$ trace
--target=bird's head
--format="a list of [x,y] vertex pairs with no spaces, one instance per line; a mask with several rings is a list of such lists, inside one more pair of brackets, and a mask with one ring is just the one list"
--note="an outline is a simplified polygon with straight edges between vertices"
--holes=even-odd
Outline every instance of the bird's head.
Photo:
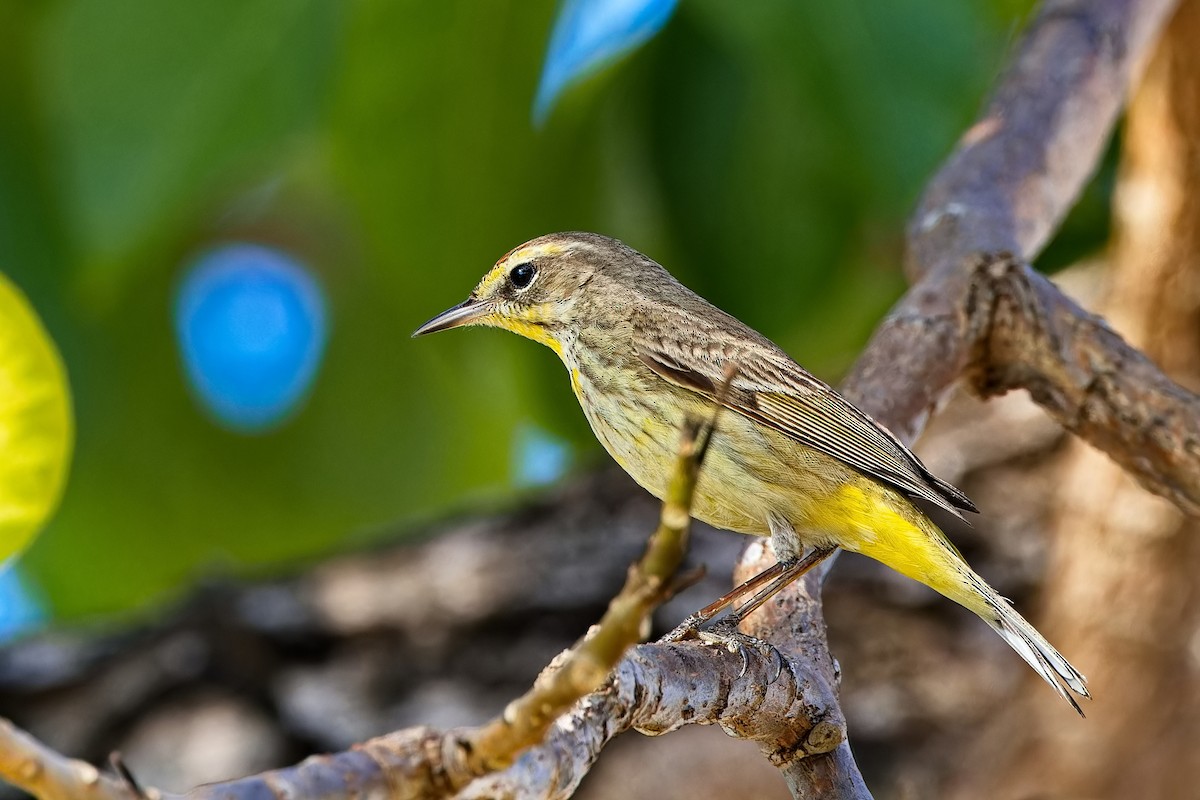
[[417,336],[467,325],[485,325],[506,329],[549,346],[561,355],[563,344],[572,331],[578,331],[583,314],[595,302],[617,299],[603,296],[606,290],[620,283],[614,281],[633,258],[649,261],[618,241],[591,233],[557,233],[536,238],[510,251],[487,272],[466,300],[431,319],[413,333]]

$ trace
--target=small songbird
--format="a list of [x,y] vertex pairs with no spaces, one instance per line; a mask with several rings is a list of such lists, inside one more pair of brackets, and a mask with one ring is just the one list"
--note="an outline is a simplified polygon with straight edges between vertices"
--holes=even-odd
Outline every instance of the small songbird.
[[[930,587],[980,616],[1078,712],[1072,692],[1089,697],[1084,677],[964,561],[958,551],[913,501],[924,501],[958,515],[976,508],[962,492],[933,475],[895,436],[803,368],[771,341],[684,287],[656,262],[618,241],[597,234],[576,232],[545,235],[509,251],[482,279],[467,300],[426,322],[413,336],[469,325],[498,326],[549,346],[569,370],[572,387],[597,438],[616,461],[644,488],[662,499],[676,456],[678,432],[685,420],[708,417],[716,403],[725,407],[693,495],[693,516],[720,529],[771,537],[780,563],[746,585],[773,592],[840,547],[870,557]],[[739,613],[746,613],[766,598],[761,591]]]

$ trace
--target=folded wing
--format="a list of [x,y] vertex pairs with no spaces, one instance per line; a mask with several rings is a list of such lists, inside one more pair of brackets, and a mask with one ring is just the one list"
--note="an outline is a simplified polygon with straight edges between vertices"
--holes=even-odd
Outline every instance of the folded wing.
[[[874,420],[778,350],[741,347],[719,337],[670,344],[639,336],[634,342],[640,359],[656,374],[673,384],[717,400],[720,395],[724,406],[776,430],[805,445],[829,455],[856,470],[889,485],[911,497],[922,498],[961,517],[961,510],[976,512],[977,508],[960,490],[933,475],[908,448]],[[719,391],[729,364],[735,365],[737,373],[724,393]]]

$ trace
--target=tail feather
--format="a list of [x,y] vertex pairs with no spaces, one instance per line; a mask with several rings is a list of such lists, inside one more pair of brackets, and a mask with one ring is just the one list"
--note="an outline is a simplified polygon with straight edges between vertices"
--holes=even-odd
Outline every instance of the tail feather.
[[[977,614],[1005,640],[1060,696],[1082,715],[1082,711],[1074,696],[1090,697],[1084,677],[1005,600],[969,567],[961,555],[931,519],[896,493],[884,487],[867,482],[844,486],[838,498],[838,514],[834,519],[841,524],[839,545],[873,558],[930,587]],[[864,535],[863,530],[872,531],[874,535]]]
[[985,592],[990,610],[995,613],[983,617],[988,624],[1065,700],[1083,717],[1083,712],[1071,692],[1090,698],[1085,677],[1064,658],[1039,632],[1003,599],[987,588]]

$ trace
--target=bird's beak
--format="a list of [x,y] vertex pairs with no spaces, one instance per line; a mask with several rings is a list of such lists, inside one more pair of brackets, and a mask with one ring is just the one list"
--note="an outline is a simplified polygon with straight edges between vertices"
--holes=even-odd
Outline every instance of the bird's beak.
[[489,304],[473,298],[469,298],[461,303],[437,315],[418,328],[411,336],[416,337],[457,327],[471,323],[486,314],[489,310]]

